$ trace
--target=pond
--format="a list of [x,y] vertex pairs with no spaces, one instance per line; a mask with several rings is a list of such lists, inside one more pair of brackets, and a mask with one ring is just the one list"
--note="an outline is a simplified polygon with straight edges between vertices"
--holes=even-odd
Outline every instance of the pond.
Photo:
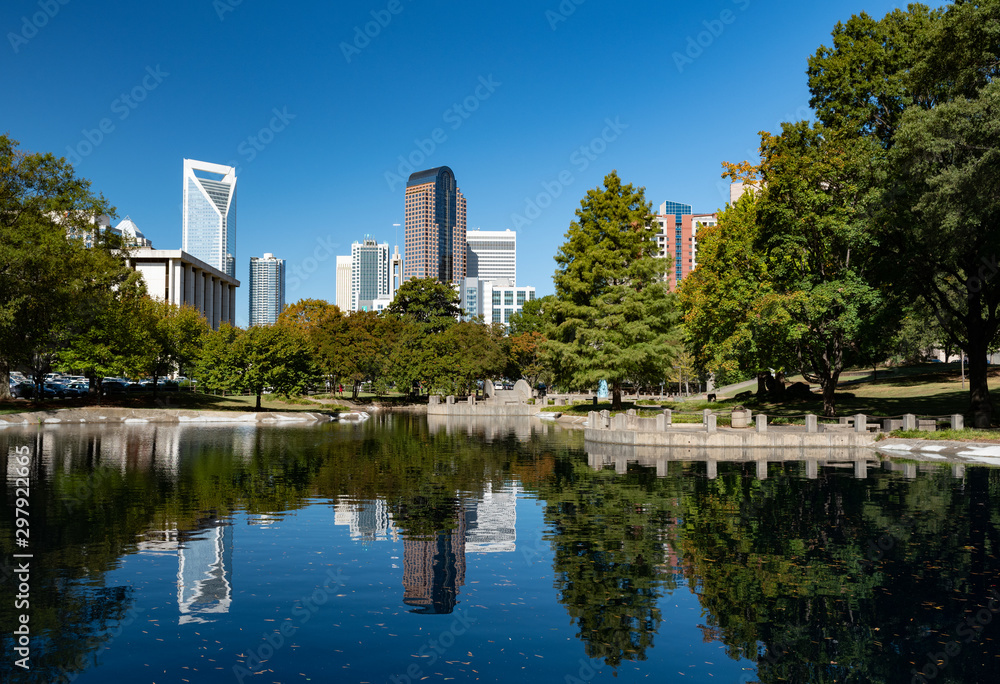
[[360,425],[226,426],[84,425],[4,429],[0,438],[6,483],[0,528],[4,554],[0,573],[3,682],[414,682],[418,681],[951,682],[1000,682],[1000,495],[999,469],[883,462],[872,452],[866,474],[848,464],[775,459],[764,471],[753,463],[667,460],[657,464],[620,460],[617,469],[587,451],[582,432],[526,419],[456,423],[408,414],[387,414]]

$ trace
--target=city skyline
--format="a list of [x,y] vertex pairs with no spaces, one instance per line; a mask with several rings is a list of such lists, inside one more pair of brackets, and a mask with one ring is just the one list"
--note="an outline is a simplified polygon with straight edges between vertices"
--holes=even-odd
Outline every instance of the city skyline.
[[[456,171],[469,204],[468,227],[518,232],[518,279],[536,285],[539,297],[553,292],[554,258],[582,197],[615,168],[624,181],[643,186],[654,209],[664,200],[681,200],[703,213],[715,212],[729,200],[728,182],[720,177],[722,161],[755,160],[760,131],[810,116],[805,60],[821,45],[830,45],[833,26],[862,11],[881,18],[894,3],[850,1],[804,6],[785,1],[725,0],[687,7],[636,1],[627,11],[597,2],[512,3],[454,8],[400,1],[396,13],[369,3],[308,4],[302,15],[252,3],[182,3],[166,15],[158,7],[68,3],[36,26],[37,1],[15,0],[0,9],[5,39],[0,59],[14,96],[0,103],[6,130],[27,150],[63,156],[116,207],[119,218],[129,215],[158,249],[179,249],[183,209],[176,185],[180,158],[207,159],[234,168],[240,185],[235,279],[248,282],[249,255],[279,251],[288,264],[288,300],[319,298],[334,301],[337,260],[361,234],[404,247],[393,226],[404,222],[402,196],[409,173],[446,164]],[[94,36],[142,36],[127,51],[93,50]],[[238,289],[237,323],[248,323],[248,287]],[[262,52],[251,38],[266,30],[273,37],[272,48]],[[413,61],[415,43],[428,67],[415,71],[398,68]],[[427,35],[451,35],[453,40],[428,42]],[[636,32],[635,26],[664,27],[663,31]]]

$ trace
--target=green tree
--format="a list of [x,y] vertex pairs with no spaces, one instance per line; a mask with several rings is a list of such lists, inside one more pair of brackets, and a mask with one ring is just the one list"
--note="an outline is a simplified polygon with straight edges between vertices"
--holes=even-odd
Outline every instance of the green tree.
[[[89,181],[77,177],[69,163],[50,154],[24,152],[8,135],[0,135],[0,397],[9,396],[8,378],[11,369],[29,370],[38,384],[56,358],[76,334],[89,326],[112,290],[124,282],[128,272],[120,247],[112,238],[94,231],[94,220],[103,215],[113,215],[114,210],[103,197],[92,193]],[[68,234],[81,235],[93,232],[93,247],[87,250],[80,239],[67,239]]]
[[604,178],[604,186],[588,191],[566,235],[567,240],[556,255],[557,269],[554,278],[556,288],[551,335],[545,347],[551,359],[556,380],[575,387],[594,386],[604,378],[613,389],[613,408],[620,408],[622,384],[626,382],[659,382],[677,349],[677,307],[663,280],[664,264],[657,258],[658,248],[649,227],[653,221],[651,204],[645,200],[644,189],[623,184],[615,171]]
[[151,377],[153,384],[154,400],[158,392],[158,380],[175,371],[182,371],[194,364],[200,352],[201,346],[210,330],[207,320],[199,311],[190,305],[178,306],[159,300],[148,298],[143,302],[142,318],[150,328],[146,337],[145,352],[145,373]]
[[502,324],[487,325],[477,321],[464,321],[435,336],[434,344],[437,350],[438,363],[432,381],[432,386],[437,389],[456,394],[472,394],[476,392],[477,380],[483,381],[495,379],[503,375],[508,356],[507,349],[509,343],[504,337]]
[[86,327],[67,340],[64,348],[58,351],[55,366],[61,369],[82,371],[90,377],[99,398],[102,392],[102,381],[105,376],[137,377],[148,371],[153,343],[153,334],[157,324],[156,315],[150,307],[149,300],[141,274],[134,271],[116,291],[104,291],[100,300],[91,300],[86,306],[93,307],[93,316]]
[[457,292],[449,285],[439,282],[432,278],[406,280],[399,288],[393,301],[388,308],[388,313],[412,317],[414,321],[421,325],[427,334],[441,332],[456,323],[461,311]]
[[213,389],[247,391],[256,397],[256,409],[261,410],[261,397],[265,390],[285,395],[300,394],[316,379],[317,373],[308,342],[301,332],[289,326],[256,326],[243,330],[224,323],[219,330],[209,334],[202,348],[197,367],[198,377],[206,388]]
[[880,184],[886,209],[869,227],[880,239],[884,269],[881,286],[909,297],[920,297],[932,310],[951,341],[966,351],[970,359],[970,409],[977,425],[989,425],[994,414],[987,387],[985,354],[997,334],[997,307],[1000,302],[1000,282],[995,278],[998,232],[996,75],[1000,74],[1000,3],[993,0],[979,3],[957,2],[939,11],[912,4],[906,11],[896,10],[877,22],[863,14],[835,27],[832,48],[821,47],[809,62],[809,83],[818,119],[826,125],[876,142],[883,152],[868,163],[885,168],[889,178]]

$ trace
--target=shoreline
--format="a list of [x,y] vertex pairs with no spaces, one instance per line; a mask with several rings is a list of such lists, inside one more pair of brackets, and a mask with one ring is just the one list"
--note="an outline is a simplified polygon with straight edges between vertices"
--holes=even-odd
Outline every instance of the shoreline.
[[91,407],[67,408],[0,415],[0,427],[22,427],[31,425],[132,424],[154,423],[160,424],[223,423],[254,424],[272,424],[336,422],[354,414],[337,415],[318,411],[275,412],[231,411],[162,408],[146,409],[95,406]]

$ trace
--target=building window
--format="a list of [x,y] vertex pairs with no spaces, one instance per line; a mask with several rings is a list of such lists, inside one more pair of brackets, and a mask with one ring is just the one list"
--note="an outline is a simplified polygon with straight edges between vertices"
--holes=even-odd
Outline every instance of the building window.
[[492,323],[501,323],[501,310],[496,308],[492,309]]
[[500,306],[501,302],[501,294],[499,290],[494,290],[492,293],[492,302],[494,306]]
[[525,293],[522,289],[517,292],[517,306],[523,306],[525,302]]
[[512,306],[514,301],[514,292],[511,290],[504,290],[504,304],[507,306]]

